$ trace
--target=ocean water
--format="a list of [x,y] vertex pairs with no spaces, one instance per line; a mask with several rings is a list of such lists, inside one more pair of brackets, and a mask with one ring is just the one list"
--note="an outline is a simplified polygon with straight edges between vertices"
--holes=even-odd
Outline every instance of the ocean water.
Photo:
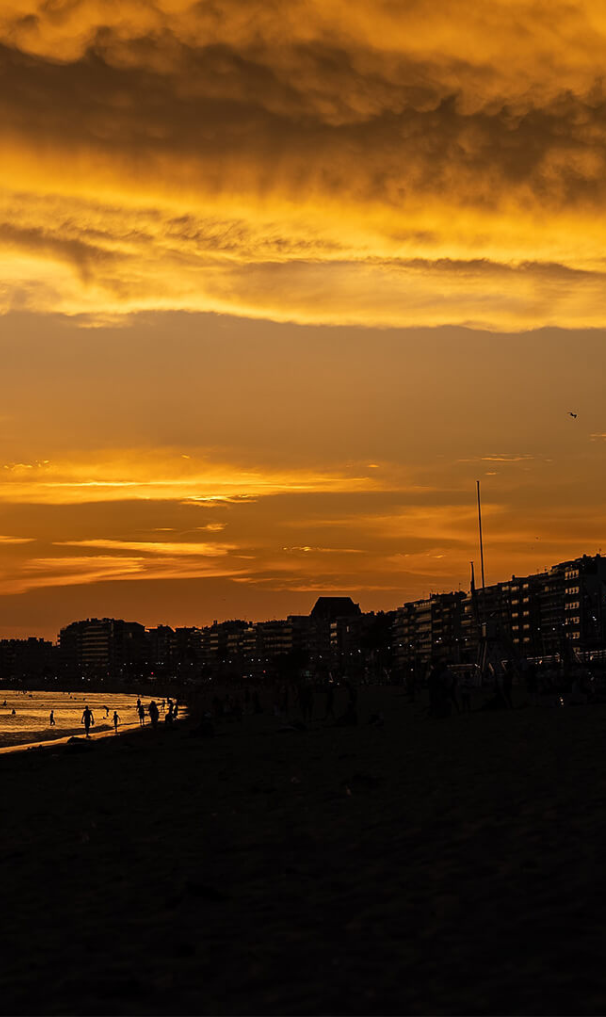
[[[139,725],[137,710],[137,695],[74,692],[6,690],[2,689],[0,693],[0,747],[27,742],[34,742],[50,737],[62,737],[75,730],[85,731],[81,721],[83,711],[86,705],[93,711],[94,723],[90,733],[113,730],[113,712],[117,712],[120,719],[119,730]],[[164,719],[165,712],[162,707],[162,699],[151,696],[141,696],[141,701],[146,710],[145,724],[149,723],[148,705],[154,697],[160,709],[160,722]],[[50,711],[54,711],[55,726],[50,725]],[[106,706],[109,712],[106,717]]]

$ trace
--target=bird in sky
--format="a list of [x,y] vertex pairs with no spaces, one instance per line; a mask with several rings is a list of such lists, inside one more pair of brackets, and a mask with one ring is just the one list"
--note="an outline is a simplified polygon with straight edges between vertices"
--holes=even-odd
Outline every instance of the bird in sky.
[[569,412],[569,416],[575,419],[577,418],[578,414],[573,412]]

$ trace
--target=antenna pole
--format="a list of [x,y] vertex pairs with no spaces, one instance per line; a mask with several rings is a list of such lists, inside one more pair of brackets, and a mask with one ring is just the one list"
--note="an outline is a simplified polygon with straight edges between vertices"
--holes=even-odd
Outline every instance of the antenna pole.
[[484,558],[482,525],[481,505],[480,486],[480,481],[476,480],[477,492],[478,517],[479,527],[479,540],[481,563],[481,569],[482,591],[485,587]]

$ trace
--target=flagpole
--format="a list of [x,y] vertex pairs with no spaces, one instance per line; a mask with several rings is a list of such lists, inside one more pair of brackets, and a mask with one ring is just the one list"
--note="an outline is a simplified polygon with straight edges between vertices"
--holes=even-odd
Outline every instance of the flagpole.
[[485,587],[484,560],[483,540],[482,525],[481,505],[480,486],[480,481],[476,480],[477,490],[478,519],[479,525],[479,539],[481,562],[482,591]]

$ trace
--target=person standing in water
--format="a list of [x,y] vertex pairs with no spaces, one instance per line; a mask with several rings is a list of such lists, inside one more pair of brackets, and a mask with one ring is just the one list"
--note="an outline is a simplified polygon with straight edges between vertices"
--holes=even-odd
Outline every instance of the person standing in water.
[[49,720],[50,726],[55,726],[54,710],[50,710],[50,716]]
[[139,700],[139,704],[137,708],[140,722],[140,726],[143,726],[145,722],[145,709]]
[[159,710],[156,702],[152,700],[148,707],[148,711],[150,716],[151,723],[154,731],[157,727],[159,716]]
[[86,738],[90,737],[90,728],[93,723],[94,725],[94,717],[91,709],[86,705],[83,712],[81,720],[85,727]]
[[114,728],[116,735],[118,732],[118,726],[120,722],[120,719],[118,714],[115,710],[113,716],[113,722]]

